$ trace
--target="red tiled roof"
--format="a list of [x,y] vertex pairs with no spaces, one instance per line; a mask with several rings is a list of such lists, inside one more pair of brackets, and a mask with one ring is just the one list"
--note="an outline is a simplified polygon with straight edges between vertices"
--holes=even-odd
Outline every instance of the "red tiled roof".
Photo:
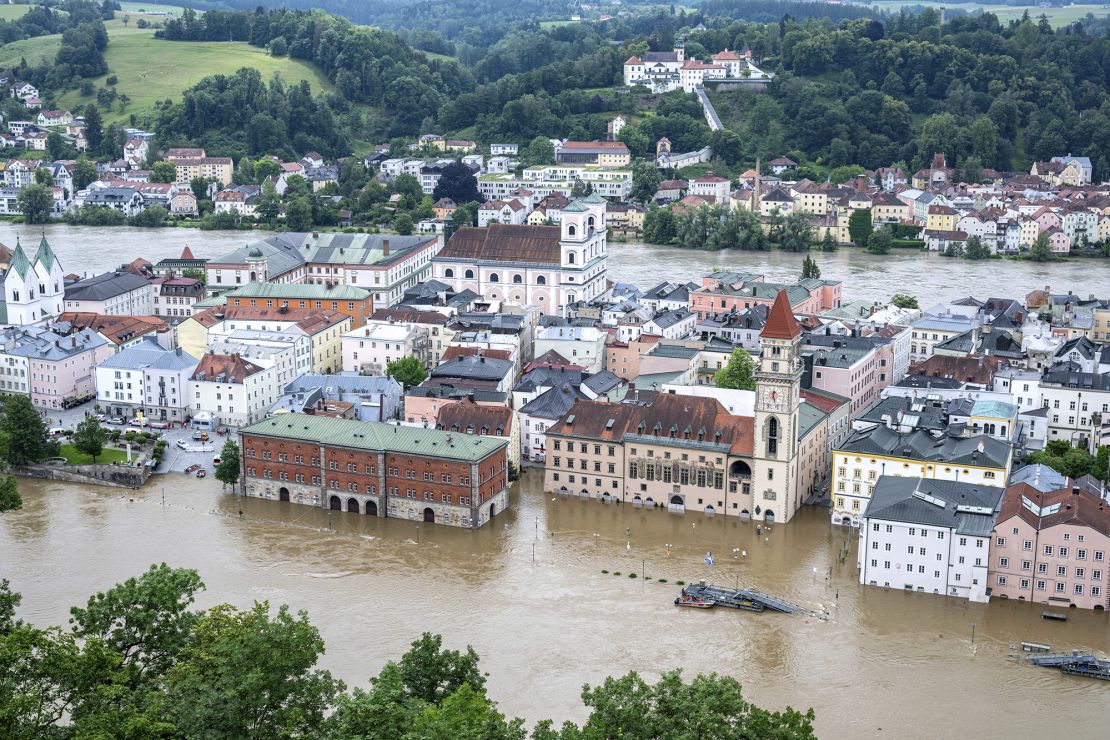
[[776,297],[760,336],[775,339],[793,339],[802,333],[793,314],[790,302],[785,290],[780,290]]
[[508,350],[490,349],[473,347],[453,346],[449,346],[442,355],[441,362],[445,362],[458,357],[480,355],[487,358],[507,360],[511,360],[511,354]]
[[201,359],[190,380],[203,380],[211,382],[215,381],[219,378],[218,382],[242,384],[246,378],[264,370],[264,368],[244,359],[239,355],[228,355],[205,353]]

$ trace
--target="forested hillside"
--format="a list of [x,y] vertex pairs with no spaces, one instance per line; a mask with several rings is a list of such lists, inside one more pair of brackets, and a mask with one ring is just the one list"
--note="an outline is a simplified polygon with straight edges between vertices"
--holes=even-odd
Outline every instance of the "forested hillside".
[[[621,111],[632,121],[621,137],[640,155],[664,134],[681,148],[696,148],[712,141],[692,96],[658,96],[620,89],[623,60],[650,49],[670,49],[677,37],[684,39],[687,57],[705,58],[724,49],[749,49],[776,78],[763,93],[713,93],[728,131],[711,137],[726,164],[786,154],[821,171],[854,164],[872,168],[900,161],[914,168],[938,151],[948,154],[949,164],[969,170],[1026,168],[1030,161],[1069,151],[1091,155],[1099,172],[1110,172],[1110,45],[1103,22],[1091,20],[1054,30],[1043,19],[1027,18],[1002,24],[992,14],[951,16],[942,28],[936,11],[877,15],[855,6],[824,6],[825,17],[801,17],[818,12],[813,4],[710,0],[699,13],[656,8],[607,21],[540,27],[534,20],[501,26],[497,40],[482,39],[483,0],[473,0],[474,23],[425,30],[425,41],[455,55],[421,53],[394,32],[359,26],[319,11],[210,12],[169,21],[159,35],[169,40],[239,40],[318,65],[335,84],[337,93],[302,121],[289,119],[267,133],[249,123],[259,112],[277,119],[261,97],[239,106],[235,80],[206,81],[188,93],[180,108],[167,108],[159,118],[172,131],[195,137],[231,116],[225,134],[250,141],[249,150],[278,138],[322,141],[327,148],[342,146],[351,135],[363,141],[433,131],[526,143],[536,136],[601,137],[606,121]],[[437,4],[409,6],[412,19]]]

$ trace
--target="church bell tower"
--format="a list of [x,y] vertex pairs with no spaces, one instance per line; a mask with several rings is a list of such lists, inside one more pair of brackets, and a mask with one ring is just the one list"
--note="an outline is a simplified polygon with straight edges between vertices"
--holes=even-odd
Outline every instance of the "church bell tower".
[[779,290],[760,336],[761,353],[756,371],[755,435],[753,453],[752,493],[753,518],[782,522],[788,521],[799,507],[796,473],[796,461],[798,450],[799,409],[802,368],[798,353],[801,330],[795,318],[786,292]]

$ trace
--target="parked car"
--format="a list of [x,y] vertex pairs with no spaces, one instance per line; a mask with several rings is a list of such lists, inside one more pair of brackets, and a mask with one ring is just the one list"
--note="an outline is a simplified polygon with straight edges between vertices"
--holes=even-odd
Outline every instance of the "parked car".
[[149,421],[144,417],[136,417],[131,419],[128,423],[131,426],[139,428],[145,426],[149,426]]
[[192,439],[199,441],[208,441],[209,438],[207,433],[198,430],[193,432]]
[[107,417],[103,414],[102,413],[98,413],[94,415],[94,417],[97,421],[102,423],[105,422]]
[[214,467],[218,467],[221,463],[221,459],[219,455],[217,455],[213,457],[212,463]]
[[153,422],[149,425],[152,429],[161,430],[166,430],[171,429],[172,425],[168,422],[160,421],[158,422]]
[[48,435],[52,437],[57,437],[62,436],[66,434],[68,430],[62,427],[53,427],[48,430]]
[[124,425],[127,423],[125,419],[121,417],[111,417],[107,419],[106,423],[113,425],[120,426]]
[[188,450],[189,446],[186,440],[177,440],[176,445],[179,449],[184,450]]

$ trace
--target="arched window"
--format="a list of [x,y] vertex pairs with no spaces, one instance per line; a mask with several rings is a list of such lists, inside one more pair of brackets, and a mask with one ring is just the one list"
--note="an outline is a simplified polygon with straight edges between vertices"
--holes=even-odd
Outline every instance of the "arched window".
[[523,281],[522,276],[519,274],[515,274],[513,277],[513,283],[516,284],[521,284]]
[[489,282],[494,283],[500,282],[499,281],[499,275],[496,273],[492,273],[489,277]]
[[588,226],[591,231],[595,228],[595,217],[591,215],[588,219]]
[[474,278],[474,274],[473,270],[467,269],[464,274],[465,279],[472,279]]
[[545,285],[546,283],[546,277],[541,275],[537,277],[536,281],[538,285]]
[[569,252],[568,255],[568,263],[571,264],[575,264],[576,260],[576,256],[574,252]]
[[444,275],[447,278],[452,278],[454,277],[454,273],[453,269],[446,269]]
[[575,236],[576,234],[576,227],[572,224],[568,225],[567,229],[568,233],[568,236]]
[[772,416],[768,420],[766,426],[766,448],[768,456],[773,456],[777,455],[777,448],[779,433],[779,424],[776,418]]

